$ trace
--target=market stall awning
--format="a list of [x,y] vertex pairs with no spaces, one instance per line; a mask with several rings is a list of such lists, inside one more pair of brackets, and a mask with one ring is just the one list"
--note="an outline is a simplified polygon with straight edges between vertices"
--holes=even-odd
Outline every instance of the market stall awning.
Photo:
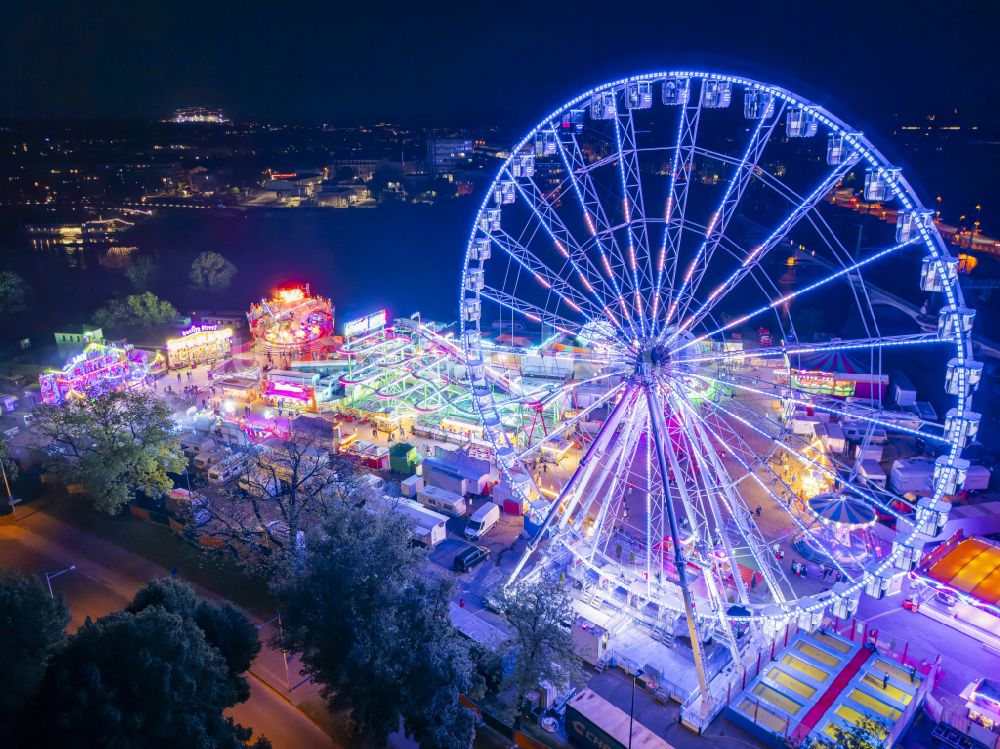
[[819,518],[825,522],[838,525],[859,527],[874,524],[876,517],[875,511],[861,499],[848,495],[837,496],[824,494],[808,499],[808,505],[811,511]]
[[855,358],[842,351],[830,350],[799,354],[790,356],[791,367],[806,371],[816,371],[834,374],[866,374],[870,373],[870,368],[864,366]]

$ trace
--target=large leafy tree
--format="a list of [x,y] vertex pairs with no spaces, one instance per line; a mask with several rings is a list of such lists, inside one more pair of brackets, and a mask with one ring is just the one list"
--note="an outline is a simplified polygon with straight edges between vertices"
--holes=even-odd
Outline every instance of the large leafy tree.
[[527,692],[535,688],[540,680],[546,679],[558,684],[571,679],[579,668],[579,661],[574,652],[571,633],[565,624],[574,618],[570,594],[565,584],[555,575],[544,575],[536,580],[497,588],[489,596],[490,605],[504,618],[513,636],[506,644],[507,655],[511,664],[505,678],[504,688],[513,691],[516,721],[520,721]]
[[0,275],[0,314],[11,314],[23,312],[27,309],[30,290],[28,283],[18,274],[10,271],[2,271]]
[[55,465],[56,472],[68,483],[82,483],[98,509],[111,514],[119,512],[133,497],[137,489],[153,496],[160,496],[171,489],[173,484],[167,473],[182,471],[187,462],[173,433],[173,423],[169,407],[153,394],[143,390],[110,391],[89,399],[75,399],[61,405],[42,405],[35,410],[33,426],[38,435],[63,447],[65,453]]
[[340,457],[332,455],[323,441],[294,430],[290,440],[274,440],[266,446],[252,445],[244,449],[241,488],[231,486],[208,491],[208,508],[213,520],[209,526],[198,528],[198,533],[206,533],[223,539],[232,551],[251,567],[265,572],[282,563],[289,554],[299,553],[307,532],[323,523],[331,508],[354,502],[367,502],[361,475],[352,464]]
[[141,256],[134,259],[125,269],[125,275],[134,288],[140,291],[147,290],[159,274],[159,270],[154,260],[148,257]]
[[243,611],[229,602],[215,602],[199,598],[190,586],[174,579],[165,578],[151,582],[138,591],[126,610],[132,613],[138,613],[154,606],[158,606],[195,624],[202,632],[209,643],[217,649],[224,658],[239,701],[244,701],[250,697],[249,685],[244,675],[261,649],[256,628]]
[[[11,454],[9,443],[4,439],[0,437],[0,464],[2,464],[8,483],[14,482],[20,474],[20,468],[18,463]],[[3,491],[6,491],[6,487],[3,487]]]
[[40,579],[27,577],[15,571],[11,572],[0,571],[0,653],[4,654],[0,672],[0,725],[10,727],[19,719],[25,706],[35,692],[42,679],[49,657],[63,642],[70,615],[64,599],[50,597]]
[[430,749],[458,749],[471,746],[475,725],[475,715],[457,704],[458,694],[476,689],[467,648],[451,627],[448,614],[451,589],[446,582],[426,582],[421,571],[424,553],[410,545],[409,528],[404,518],[386,511],[346,504],[332,509],[321,532],[310,536],[305,564],[287,568],[273,585],[283,610],[287,647],[300,651],[307,670],[323,686],[332,705],[348,705],[358,730],[381,742],[403,722],[406,730],[423,747]]
[[206,251],[199,254],[192,263],[189,276],[192,284],[195,288],[215,290],[228,288],[231,284],[237,270],[235,265],[219,253],[212,251]]
[[99,746],[202,749],[243,746],[250,733],[222,715],[241,698],[223,654],[209,642],[201,628],[193,621],[155,604],[136,612],[121,611],[85,624],[51,660],[26,727],[30,745],[62,747],[68,749]]
[[169,302],[160,298],[151,292],[145,292],[129,295],[123,299],[113,299],[95,313],[92,320],[103,329],[113,331],[132,330],[143,330],[166,324],[176,319],[178,315],[176,308]]

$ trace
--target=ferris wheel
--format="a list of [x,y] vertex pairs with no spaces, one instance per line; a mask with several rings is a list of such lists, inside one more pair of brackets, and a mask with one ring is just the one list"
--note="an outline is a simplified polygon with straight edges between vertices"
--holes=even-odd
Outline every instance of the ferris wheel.
[[[535,533],[512,578],[557,565],[595,598],[649,626],[686,617],[693,645],[708,637],[720,638],[735,652],[745,630],[775,632],[792,620],[814,629],[827,611],[841,618],[854,613],[861,593],[882,597],[901,572],[914,568],[925,542],[939,533],[969,468],[961,452],[978,431],[979,416],[970,406],[983,366],[972,359],[972,311],[963,305],[958,266],[899,168],[892,167],[866,138],[824,109],[782,88],[735,76],[685,71],[660,72],[618,80],[585,92],[548,115],[509,152],[476,215],[464,263],[459,309],[472,395],[503,476],[527,508],[527,526]],[[525,434],[505,418],[505,407],[542,379],[549,381],[548,428]],[[887,486],[884,465],[910,455],[928,471],[923,490],[901,495]],[[913,405],[899,371],[908,372],[931,407]],[[809,576],[789,572],[788,558],[804,559]]]

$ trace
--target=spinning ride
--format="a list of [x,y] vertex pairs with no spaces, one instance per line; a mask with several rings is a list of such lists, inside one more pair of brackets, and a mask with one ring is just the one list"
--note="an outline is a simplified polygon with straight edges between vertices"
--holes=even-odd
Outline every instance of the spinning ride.
[[[854,612],[861,591],[882,597],[899,571],[911,569],[926,539],[941,527],[968,465],[960,455],[980,421],[970,407],[982,366],[971,358],[972,311],[964,307],[956,264],[908,182],[864,136],[824,109],[782,88],[739,77],[698,72],[661,72],[618,80],[588,91],[551,113],[510,150],[475,218],[464,265],[459,307],[473,399],[502,471],[531,507],[527,526],[536,533],[511,579],[554,566],[569,573],[598,602],[655,629],[683,613],[699,665],[698,643],[712,636],[737,656],[743,631],[773,633],[791,620],[815,628],[827,609],[842,617]],[[564,374],[564,381],[600,393],[554,429],[514,442],[500,418],[509,397],[489,375],[496,331],[518,331],[539,347],[558,341],[580,348],[590,367]],[[840,567],[843,581],[826,590],[786,575],[773,552],[801,533],[820,548],[837,546],[837,527],[820,521],[814,496],[845,491],[895,526],[896,539],[861,565]],[[918,440],[939,449],[932,490],[920,499],[901,499],[859,470],[852,454],[886,438],[911,451]],[[919,367],[945,421],[936,423],[884,403],[889,367]],[[830,375],[835,389],[802,374],[801,356],[849,350],[865,371]],[[553,440],[577,439],[558,476],[543,487],[533,464]],[[895,226],[855,210],[878,201],[897,216]],[[918,311],[926,300],[941,311],[931,320]],[[593,440],[582,439],[584,423],[601,425]]]
[[322,345],[322,340],[332,335],[334,323],[334,307],[330,299],[311,295],[309,284],[305,286],[275,290],[270,300],[262,300],[251,307],[247,314],[251,333],[255,340],[264,344],[267,349],[280,352],[307,351]]

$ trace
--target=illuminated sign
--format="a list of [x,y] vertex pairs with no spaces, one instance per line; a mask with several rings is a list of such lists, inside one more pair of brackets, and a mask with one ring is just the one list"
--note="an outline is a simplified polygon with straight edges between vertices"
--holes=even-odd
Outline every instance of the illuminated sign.
[[182,338],[193,334],[205,331],[214,331],[218,330],[218,324],[203,324],[201,325],[193,325],[186,329],[181,331],[180,334]]
[[217,325],[210,326],[193,326],[181,333],[181,338],[168,339],[165,346],[168,351],[176,351],[186,348],[213,343],[226,343],[233,333],[229,327],[219,330]]
[[346,337],[352,337],[364,334],[384,328],[387,324],[388,315],[386,308],[362,318],[350,321],[345,324],[344,332]]

